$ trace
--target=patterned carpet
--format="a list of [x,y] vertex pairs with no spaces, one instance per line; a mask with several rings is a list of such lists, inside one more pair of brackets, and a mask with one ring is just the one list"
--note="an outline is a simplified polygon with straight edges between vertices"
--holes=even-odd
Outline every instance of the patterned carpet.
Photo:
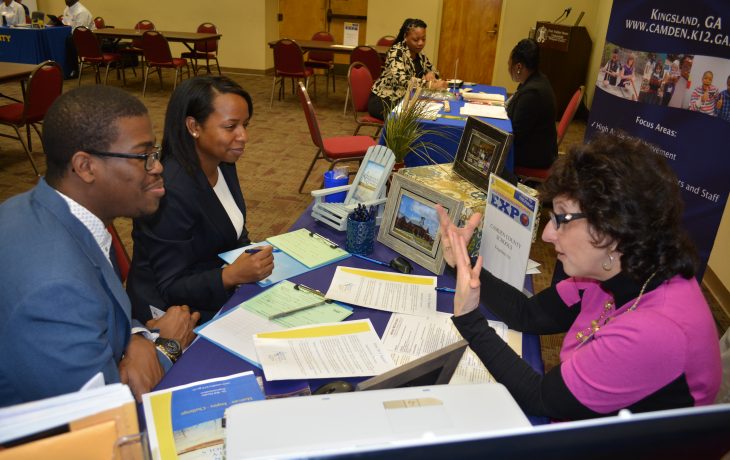
[[[296,193],[300,182],[316,151],[297,97],[288,90],[284,100],[274,100],[273,108],[269,108],[272,78],[267,76],[228,74],[251,93],[254,103],[254,114],[249,127],[249,140],[244,157],[236,163],[247,206],[247,225],[253,241],[286,231],[312,200],[309,195]],[[18,140],[0,138],[0,202],[14,195],[32,188],[36,180],[31,166]],[[322,132],[326,136],[351,135],[356,127],[351,110],[343,114],[346,86],[346,78],[339,76],[336,91],[325,92],[325,79],[319,78],[319,88],[314,103]],[[164,87],[161,91],[158,83],[151,79],[144,102],[150,112],[158,139],[162,139],[162,130],[167,101],[172,90],[172,73],[164,73]],[[531,258],[541,263],[541,274],[534,277],[536,291],[549,287],[555,258],[553,248],[539,239],[532,247]],[[562,335],[542,337],[543,356],[547,369],[557,364]],[[573,144],[582,142],[585,126],[585,121],[573,121],[560,149],[565,151]],[[323,173],[329,164],[319,160],[305,188],[307,192],[319,187]],[[131,224],[130,219],[118,219],[115,223],[130,254],[133,250],[130,234]],[[142,78],[129,76],[126,90],[141,98]],[[19,83],[9,83],[0,86],[0,92],[20,99]],[[34,133],[33,142],[35,149],[34,158],[41,169],[45,171],[45,164],[39,141]],[[82,78],[82,85],[93,84],[93,75],[89,73]],[[64,91],[77,87],[75,79],[64,83]],[[13,133],[12,128],[0,127],[0,133]],[[121,86],[121,82],[110,77],[110,85]],[[545,218],[539,225],[544,226]],[[361,134],[371,133],[364,130]]]

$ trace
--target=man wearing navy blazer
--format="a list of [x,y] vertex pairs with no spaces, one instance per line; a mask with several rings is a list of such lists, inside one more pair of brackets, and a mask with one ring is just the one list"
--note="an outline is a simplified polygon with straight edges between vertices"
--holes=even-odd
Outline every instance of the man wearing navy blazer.
[[171,307],[163,317],[147,325],[159,330],[159,337],[130,320],[130,303],[109,256],[111,238],[106,228],[117,216],[137,217],[155,212],[164,193],[159,152],[146,108],[139,100],[119,89],[94,85],[73,90],[59,97],[45,116],[43,140],[47,161],[47,175],[30,191],[12,198],[0,205],[0,258],[5,266],[0,273],[0,407],[75,391],[98,372],[102,372],[107,383],[120,381],[128,384],[138,399],[156,385],[177,356],[167,345],[187,346],[193,338],[192,329],[200,316],[184,306]]

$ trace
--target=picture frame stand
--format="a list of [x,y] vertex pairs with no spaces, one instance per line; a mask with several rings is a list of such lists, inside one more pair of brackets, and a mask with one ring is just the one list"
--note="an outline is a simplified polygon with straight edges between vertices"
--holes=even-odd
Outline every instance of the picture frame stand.
[[[376,226],[381,224],[384,205],[386,201],[386,183],[395,162],[395,156],[391,150],[381,144],[369,148],[352,183],[347,185],[311,191],[314,201],[311,214],[313,219],[340,231],[345,231],[347,227],[347,217],[360,203],[366,207],[375,206],[379,207],[376,214]],[[331,203],[325,202],[325,197],[329,195],[343,192],[348,192],[342,203]]]

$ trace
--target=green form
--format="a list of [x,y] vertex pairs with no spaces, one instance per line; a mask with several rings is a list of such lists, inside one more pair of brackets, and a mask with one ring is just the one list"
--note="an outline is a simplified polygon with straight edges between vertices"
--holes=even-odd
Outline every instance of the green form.
[[[285,280],[278,283],[256,296],[242,303],[239,307],[266,318],[324,300],[323,296],[305,289],[297,289],[295,283]],[[352,308],[333,302],[295,312],[270,321],[287,328],[324,323],[338,322],[343,320],[352,314]]]

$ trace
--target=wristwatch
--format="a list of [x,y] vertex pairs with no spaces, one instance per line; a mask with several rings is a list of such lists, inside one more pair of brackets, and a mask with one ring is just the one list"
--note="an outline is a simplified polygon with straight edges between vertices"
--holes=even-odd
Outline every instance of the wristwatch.
[[182,349],[180,344],[177,340],[159,337],[154,342],[157,349],[170,359],[174,364],[182,353]]

